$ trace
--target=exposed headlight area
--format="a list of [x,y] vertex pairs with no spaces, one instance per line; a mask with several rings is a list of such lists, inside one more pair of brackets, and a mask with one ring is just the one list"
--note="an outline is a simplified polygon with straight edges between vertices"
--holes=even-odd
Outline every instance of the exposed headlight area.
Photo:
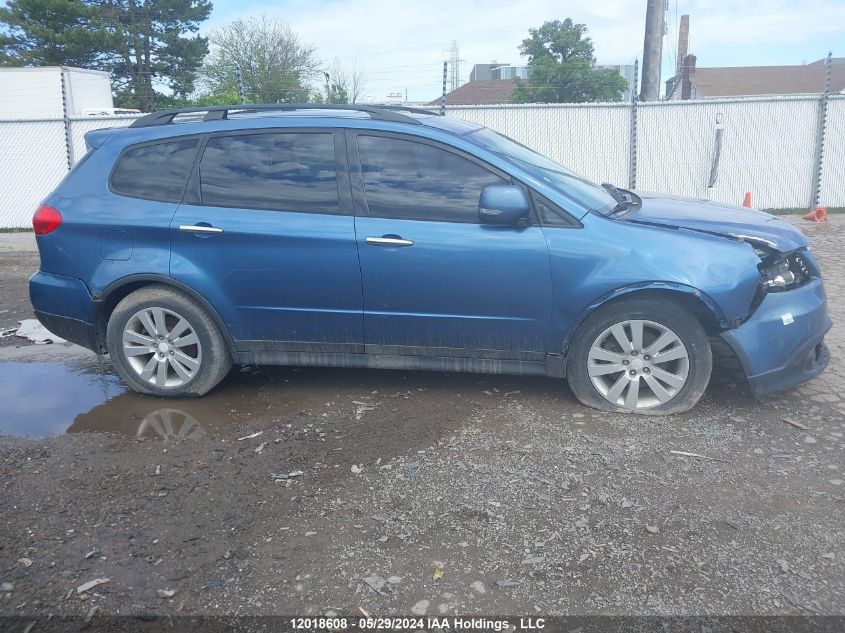
[[808,259],[805,251],[794,251],[785,255],[778,253],[766,256],[758,267],[761,277],[761,284],[764,292],[783,292],[799,287],[807,283],[814,274],[814,267]]

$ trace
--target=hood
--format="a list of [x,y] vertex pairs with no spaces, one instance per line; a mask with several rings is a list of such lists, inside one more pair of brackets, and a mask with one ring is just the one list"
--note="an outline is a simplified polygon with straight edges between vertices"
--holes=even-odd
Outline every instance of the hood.
[[691,198],[661,196],[649,193],[636,191],[642,202],[642,207],[621,218],[626,221],[686,229],[741,239],[755,245],[767,246],[783,253],[808,246],[808,239],[798,229],[773,215],[756,210]]

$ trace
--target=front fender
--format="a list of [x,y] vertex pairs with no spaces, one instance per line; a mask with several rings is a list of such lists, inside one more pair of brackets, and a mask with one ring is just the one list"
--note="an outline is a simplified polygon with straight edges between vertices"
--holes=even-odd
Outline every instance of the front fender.
[[668,297],[673,295],[694,300],[702,305],[720,330],[725,330],[735,327],[738,323],[727,319],[719,306],[711,297],[697,289],[683,284],[661,281],[649,281],[618,288],[599,297],[582,311],[576,318],[564,341],[564,349],[568,348],[571,339],[577,329],[590,314],[604,305],[612,301],[623,297],[652,292],[661,294]]
[[719,330],[734,327],[746,320],[759,285],[758,257],[751,246],[739,240],[675,229],[617,222],[591,213],[583,219],[584,229],[544,228],[549,252],[553,290],[555,294],[551,333],[550,349],[560,349],[560,344],[568,341],[579,324],[594,310],[608,301],[633,292],[651,291],[674,292],[685,298],[694,298],[707,308]]

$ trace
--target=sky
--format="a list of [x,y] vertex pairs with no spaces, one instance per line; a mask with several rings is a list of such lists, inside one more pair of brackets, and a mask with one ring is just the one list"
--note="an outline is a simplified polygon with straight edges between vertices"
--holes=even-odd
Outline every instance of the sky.
[[[627,64],[642,56],[646,0],[560,0],[556,2],[541,0],[292,0],[214,0],[213,13],[200,32],[205,34],[233,19],[263,14],[286,22],[306,42],[314,46],[320,59],[328,63],[336,56],[357,61],[367,72],[366,96],[382,102],[389,92],[407,92],[409,101],[434,100],[442,92],[442,63],[453,40],[459,44],[462,80],[467,82],[473,63],[525,63],[517,49],[531,27],[539,27],[544,21],[569,17],[587,25],[599,64]],[[845,1],[833,0],[668,0],[667,31],[663,45],[663,80],[674,74],[679,16],[690,14],[690,52],[696,55],[698,67],[797,64],[818,60],[832,50],[835,56],[845,56]]]

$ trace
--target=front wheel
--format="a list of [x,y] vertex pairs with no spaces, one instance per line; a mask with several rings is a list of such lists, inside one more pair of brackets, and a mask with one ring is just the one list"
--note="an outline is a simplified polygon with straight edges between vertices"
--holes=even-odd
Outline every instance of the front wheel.
[[589,317],[578,329],[567,361],[568,382],[576,397],[587,406],[608,411],[629,412],[652,415],[665,415],[685,412],[694,406],[702,396],[709,382],[712,368],[712,354],[706,333],[695,316],[673,301],[662,299],[632,299],[618,301],[601,308]]
[[158,396],[200,396],[209,391],[223,379],[231,367],[231,360],[224,338],[212,317],[189,296],[175,289],[159,285],[144,287],[130,294],[118,303],[109,320],[107,330],[107,347],[116,369],[125,382],[135,391]]

